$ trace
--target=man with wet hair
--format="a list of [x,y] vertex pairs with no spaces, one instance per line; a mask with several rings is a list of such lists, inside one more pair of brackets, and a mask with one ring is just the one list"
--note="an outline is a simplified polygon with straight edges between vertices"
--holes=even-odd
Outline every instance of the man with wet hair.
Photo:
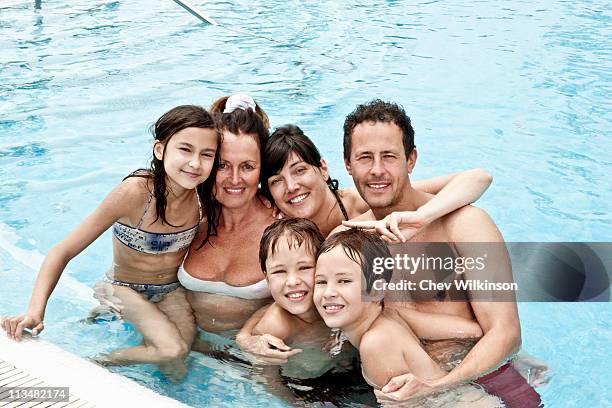
[[[413,129],[409,118],[401,107],[396,104],[377,99],[359,106],[347,116],[344,125],[344,155],[345,165],[363,199],[370,206],[371,210],[349,222],[344,222],[344,226],[374,229],[387,239],[408,232],[411,236],[409,242],[446,242],[456,256],[467,257],[480,256],[472,242],[503,243],[502,235],[486,212],[473,206],[465,206],[429,223],[425,220],[424,225],[411,225],[401,231],[403,219],[399,212],[418,214],[420,207],[431,199],[432,195],[413,189],[409,176],[415,165],[417,158]],[[434,381],[423,380],[411,374],[395,377],[382,390],[385,394],[377,394],[384,399],[405,400],[418,394],[432,392],[476,379],[489,392],[502,397],[509,406],[537,406],[539,396],[506,361],[519,350],[521,342],[520,324],[515,301],[498,302],[474,300],[472,290],[463,294],[465,301],[416,300],[412,304],[418,311],[430,313],[441,313],[472,318],[480,324],[484,334],[460,363],[445,376]],[[497,258],[489,260],[497,275],[511,280],[511,266],[506,251],[502,250]],[[506,395],[500,395],[500,375],[504,375],[504,385],[511,383],[512,392],[516,393],[516,387],[528,388],[527,393],[519,392],[518,400]],[[465,272],[464,279],[479,278],[472,272]],[[391,302],[384,307],[402,307]]]

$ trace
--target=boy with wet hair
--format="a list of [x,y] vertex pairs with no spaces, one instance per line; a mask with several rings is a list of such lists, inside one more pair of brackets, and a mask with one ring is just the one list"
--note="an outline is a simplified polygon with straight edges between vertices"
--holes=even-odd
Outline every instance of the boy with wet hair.
[[[333,235],[325,241],[315,224],[309,220],[298,218],[279,220],[267,227],[260,242],[259,257],[274,303],[261,309],[250,319],[237,336],[237,342],[243,348],[242,339],[251,339],[250,335],[261,336],[277,349],[290,352],[289,357],[285,352],[277,358],[265,358],[265,362],[275,364],[286,364],[289,358],[303,351],[299,348],[291,348],[286,343],[298,344],[304,342],[311,346],[324,344],[329,337],[329,329],[324,324],[313,302],[314,283],[316,257],[325,249],[338,244],[338,237]],[[478,324],[468,319],[441,314],[437,315],[425,315],[415,310],[406,310],[405,314],[412,328],[419,337],[425,339],[479,337],[482,333]],[[342,246],[351,259],[363,266],[367,294],[371,290],[376,280],[383,279],[388,282],[393,271],[387,268],[381,273],[374,272],[375,258],[391,257],[387,245],[372,234],[352,232],[347,235],[370,238],[370,246],[365,246],[364,242],[343,239]],[[262,341],[259,337],[254,340]]]
[[259,257],[274,303],[258,311],[237,336],[237,342],[242,348],[241,333],[249,333],[244,338],[248,341],[255,340],[268,349],[270,345],[279,350],[278,358],[255,355],[259,361],[283,367],[258,367],[271,391],[289,402],[341,401],[349,396],[365,399],[371,403],[375,401],[370,389],[360,378],[359,374],[346,371],[356,368],[354,349],[347,344],[343,350],[340,346],[336,355],[332,356],[326,348],[331,332],[318,313],[312,301],[315,269],[315,256],[324,239],[316,225],[307,219],[294,218],[279,220],[267,227],[260,242]]
[[[385,266],[381,272],[373,267],[376,258],[391,258],[389,250],[378,234],[353,229],[334,234],[324,242],[317,254],[314,300],[317,309],[329,327],[342,330],[343,335],[360,353],[363,377],[373,387],[380,390],[391,378],[398,375],[413,374],[428,381],[442,377],[445,373],[423,348],[414,330],[412,313],[407,310],[385,308],[382,301],[383,295],[375,283],[380,280],[390,281],[393,270]],[[446,336],[452,333],[456,337],[474,338],[482,335],[481,328],[476,322],[452,316],[432,315],[429,329],[435,331],[437,325],[442,325]],[[468,398],[472,407],[496,407],[499,400],[467,385],[438,397],[437,402],[459,403]],[[411,406],[431,406],[425,401],[412,401]]]
[[[269,286],[271,294],[275,302],[264,311],[259,311],[259,320],[253,325],[247,324],[236,338],[240,346],[242,333],[265,336],[273,336],[283,341],[271,344],[280,350],[291,351],[293,357],[303,349],[291,349],[286,343],[305,345],[320,350],[329,338],[330,331],[321,318],[313,302],[313,294],[315,286],[315,263],[317,254],[330,245],[337,245],[338,238],[334,236],[325,241],[314,223],[305,219],[296,218],[277,221],[266,228],[260,242],[259,258]],[[407,318],[419,337],[431,339],[452,337],[454,338],[477,337],[482,333],[477,323],[462,318],[444,315],[429,316],[426,322],[417,311],[410,311]],[[343,246],[349,257],[364,267],[366,272],[366,288],[369,293],[376,280],[382,278],[388,281],[392,273],[391,269],[385,269],[381,275],[374,272],[374,258],[391,256],[385,243],[372,234],[365,234],[365,238],[370,238],[371,250],[364,250],[364,244],[360,241],[343,240]],[[289,361],[287,357],[275,359],[267,359],[268,363],[283,364]],[[248,322],[258,319],[257,315]],[[334,367],[332,362],[327,368]],[[354,232],[348,235],[356,236]]]
[[[267,227],[263,234],[260,242],[259,257],[274,303],[267,308],[252,330],[252,335],[273,336],[283,341],[273,346],[279,349],[292,352],[294,357],[297,353],[309,354],[291,358],[292,366],[302,360],[307,360],[308,372],[292,373],[291,377],[315,377],[332,368],[336,364],[322,349],[329,336],[330,331],[319,315],[312,301],[314,277],[315,256],[319,248],[323,243],[324,238],[314,223],[306,219],[294,218],[279,220]],[[291,348],[285,344],[300,345],[301,348]],[[285,364],[286,360],[267,362]],[[285,366],[282,371],[287,372],[291,367]],[[315,364],[316,360],[322,364]]]

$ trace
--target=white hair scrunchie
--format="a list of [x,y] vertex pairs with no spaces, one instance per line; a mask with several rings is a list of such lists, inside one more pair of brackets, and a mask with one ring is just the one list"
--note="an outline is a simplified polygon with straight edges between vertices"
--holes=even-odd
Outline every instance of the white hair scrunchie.
[[249,107],[255,112],[256,105],[254,100],[249,95],[245,94],[237,94],[230,96],[226,102],[225,108],[223,112],[224,114],[231,113],[237,109],[240,109],[246,111]]

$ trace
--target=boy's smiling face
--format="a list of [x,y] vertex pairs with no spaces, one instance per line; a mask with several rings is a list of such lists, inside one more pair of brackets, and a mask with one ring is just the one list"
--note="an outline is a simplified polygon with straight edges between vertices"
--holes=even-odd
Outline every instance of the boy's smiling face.
[[366,303],[362,301],[362,273],[361,266],[347,256],[343,247],[339,245],[320,255],[316,265],[314,300],[316,307],[328,327],[345,329],[359,320],[365,312]]
[[309,320],[311,316],[317,313],[312,301],[315,269],[315,255],[309,251],[309,246],[305,241],[299,246],[293,237],[284,234],[278,241],[275,251],[270,250],[266,260],[267,280],[272,296],[277,304],[290,313]]

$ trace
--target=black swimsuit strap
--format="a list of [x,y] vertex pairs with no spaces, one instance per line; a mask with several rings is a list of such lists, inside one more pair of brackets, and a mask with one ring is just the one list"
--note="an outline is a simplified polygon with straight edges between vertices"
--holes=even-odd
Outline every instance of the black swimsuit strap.
[[330,180],[329,185],[330,189],[334,195],[344,218],[347,222],[349,219],[348,214],[344,205],[339,195],[338,190],[338,184],[337,180]]

